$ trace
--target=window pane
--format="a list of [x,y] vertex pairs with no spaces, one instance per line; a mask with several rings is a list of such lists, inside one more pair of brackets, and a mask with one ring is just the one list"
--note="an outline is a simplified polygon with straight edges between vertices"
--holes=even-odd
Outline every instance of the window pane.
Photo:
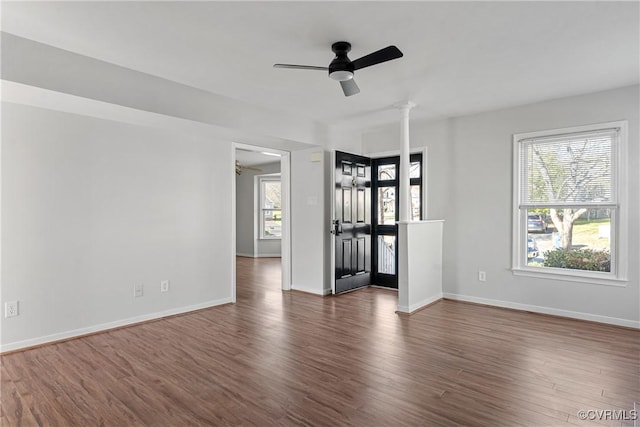
[[527,266],[561,268],[579,270],[609,272],[611,260],[611,215],[612,209],[594,208],[573,208],[569,209],[549,209],[527,210]]
[[626,144],[626,121],[620,121],[565,129],[518,134],[513,137],[517,140],[518,160],[514,168],[514,182],[518,183],[518,196],[514,201],[514,209],[518,214],[519,224],[514,239],[521,255],[513,260],[514,269],[524,266],[533,267],[539,272],[552,274],[562,272],[558,277],[567,276],[583,277],[586,282],[603,283],[610,279],[620,279],[626,270],[628,256],[624,247],[616,247],[616,236],[622,232],[626,233],[626,215],[620,216],[618,210],[625,207],[624,193],[618,191],[618,184],[627,178],[620,175],[619,161],[627,163]]
[[263,228],[264,232],[263,237],[281,237],[282,221],[282,217],[281,210],[263,210],[263,219],[264,223]]
[[553,136],[523,141],[521,155],[521,169],[522,185],[520,198],[523,204],[541,206],[572,204],[576,205],[615,202],[615,191],[613,178],[617,130],[604,130],[595,132]]
[[421,185],[412,185],[410,189],[411,195],[411,219],[415,221],[421,221]]
[[263,208],[268,209],[281,209],[281,186],[280,181],[263,181]]
[[394,180],[396,177],[396,168],[395,164],[391,164],[387,165],[379,165],[378,168],[378,180],[382,181],[387,180]]
[[421,174],[421,162],[411,162],[410,165],[410,178],[420,178]]
[[394,225],[396,221],[396,213],[395,209],[396,205],[395,187],[380,187],[378,190],[378,225]]
[[378,252],[378,273],[389,274],[395,274],[396,269],[395,262],[395,236],[390,236],[386,235],[384,236],[378,236],[377,248]]

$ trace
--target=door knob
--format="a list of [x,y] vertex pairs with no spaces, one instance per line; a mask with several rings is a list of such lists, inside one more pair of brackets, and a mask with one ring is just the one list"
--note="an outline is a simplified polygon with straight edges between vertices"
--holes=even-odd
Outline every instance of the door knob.
[[342,232],[342,228],[340,222],[340,220],[334,220],[332,221],[332,225],[331,234],[337,235],[336,236],[341,234]]

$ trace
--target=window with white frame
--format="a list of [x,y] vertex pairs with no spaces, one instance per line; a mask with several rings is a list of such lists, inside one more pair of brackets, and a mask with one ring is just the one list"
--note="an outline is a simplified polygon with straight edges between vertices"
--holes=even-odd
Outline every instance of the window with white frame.
[[276,176],[264,176],[259,178],[259,188],[260,216],[259,220],[260,224],[260,239],[280,239],[282,235],[282,216],[281,193],[281,186],[280,175]]
[[626,121],[514,135],[514,194],[513,269],[515,274],[525,274],[569,280],[604,283],[626,280],[626,209],[625,202],[626,176],[624,170],[626,143]]

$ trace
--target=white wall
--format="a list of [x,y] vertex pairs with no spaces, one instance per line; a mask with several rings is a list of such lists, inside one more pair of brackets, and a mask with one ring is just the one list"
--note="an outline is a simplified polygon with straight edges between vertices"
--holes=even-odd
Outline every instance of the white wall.
[[[2,320],[2,351],[180,311],[227,302],[231,297],[231,258],[229,252],[231,213],[232,143],[216,141],[190,134],[176,133],[14,104],[2,103],[2,301],[20,300],[20,316]],[[144,297],[133,298],[133,285],[144,284]],[[160,293],[160,280],[170,279],[170,292]]]
[[330,151],[335,150],[356,154],[361,154],[362,146],[362,135],[360,131],[349,129],[345,129],[344,127],[328,126],[327,135],[324,148]]
[[[0,35],[2,57],[1,66],[2,78],[9,81],[139,110],[185,119],[215,127],[221,132],[232,129],[235,142],[253,143],[287,151],[326,141],[329,130],[326,125],[301,116],[267,109],[155,76],[137,71],[3,32]],[[339,130],[331,132],[338,138],[341,134]]]
[[[450,172],[453,146],[451,123],[449,119],[432,122],[410,122],[410,144],[412,148],[420,148],[427,146],[426,177],[428,197],[426,219],[443,219],[450,202],[451,182],[447,176]],[[400,152],[400,119],[398,124],[373,133],[365,134],[363,138],[363,155],[369,155],[393,151]]]
[[319,294],[325,294],[327,288],[325,250],[325,242],[329,232],[325,198],[325,156],[322,147],[317,147],[291,152],[291,187],[292,235],[292,289]]
[[[231,224],[232,203],[205,197],[219,187],[227,190],[233,186],[232,144],[230,140],[288,151],[302,149],[291,162],[295,172],[291,218],[295,223],[292,235],[292,281],[294,288],[320,294],[326,289],[325,260],[325,214],[323,162],[310,162],[309,155],[324,149],[308,142],[360,145],[359,138],[305,118],[271,111],[22,38],[2,33],[2,59],[3,99],[13,102],[2,115],[3,130],[2,187],[2,300],[20,300],[21,316],[2,321],[1,351],[49,341],[232,300],[230,289],[233,259],[230,252],[232,231],[219,224]],[[146,296],[133,300],[133,283],[145,283]],[[171,290],[167,295],[157,292],[160,280],[171,279]],[[32,178],[26,171],[37,171]]]
[[256,176],[280,172],[280,162],[254,166],[262,170],[260,172],[249,170],[243,170],[242,174],[236,176],[236,254],[243,256],[255,257],[266,256],[280,256],[281,252],[281,239],[257,239],[256,238],[259,234],[259,222],[257,201],[255,199],[255,190]]
[[[639,262],[640,220],[638,215],[640,204],[639,89],[637,85],[597,93],[566,98],[432,123],[411,123],[412,146],[428,146],[428,217],[445,219],[444,236],[444,295],[483,302],[556,313],[621,324],[636,325],[640,319]],[[512,135],[516,133],[622,120],[629,120],[629,255],[630,262],[629,279],[626,288],[514,276],[511,272]],[[364,153],[394,149],[398,140],[394,128],[363,136]],[[487,271],[487,281],[482,283],[477,280],[478,270]]]

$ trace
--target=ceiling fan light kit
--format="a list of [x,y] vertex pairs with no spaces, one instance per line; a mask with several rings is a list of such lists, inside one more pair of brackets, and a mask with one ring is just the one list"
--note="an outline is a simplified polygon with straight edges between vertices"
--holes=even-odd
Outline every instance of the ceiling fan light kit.
[[243,170],[249,170],[258,172],[262,172],[262,169],[255,167],[242,165],[239,161],[236,160],[235,165],[235,171],[236,175],[241,175]]
[[354,72],[357,70],[399,58],[403,56],[402,52],[395,46],[389,46],[362,57],[353,61],[349,59],[347,54],[351,49],[351,43],[344,41],[340,41],[332,44],[331,48],[335,55],[328,67],[324,67],[292,64],[274,64],[274,68],[283,68],[309,70],[317,70],[328,71],[329,77],[334,80],[340,82],[342,88],[345,96],[350,96],[361,92],[354,80]]
[[337,81],[345,81],[353,78],[353,72],[347,71],[334,71],[329,74],[330,78]]

